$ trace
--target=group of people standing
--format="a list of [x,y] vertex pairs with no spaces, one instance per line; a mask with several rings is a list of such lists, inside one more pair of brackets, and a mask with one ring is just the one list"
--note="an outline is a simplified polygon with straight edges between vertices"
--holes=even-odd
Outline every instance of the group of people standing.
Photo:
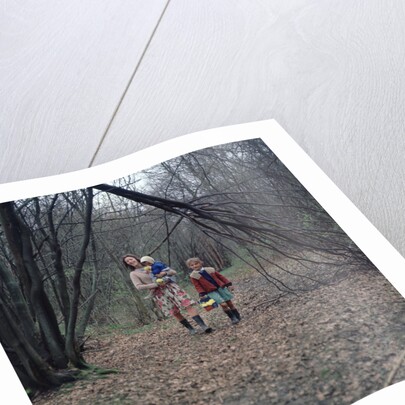
[[[135,287],[139,290],[149,290],[155,304],[162,311],[165,316],[172,316],[180,322],[188,330],[190,334],[194,334],[198,332],[189,321],[183,315],[181,311],[185,310],[205,334],[214,331],[211,327],[207,325],[198,313],[196,302],[176,283],[176,276],[177,272],[161,262],[156,261],[150,256],[139,257],[132,254],[128,254],[122,257],[123,263],[127,268],[131,270],[130,277]],[[233,296],[232,292],[234,288],[231,281],[226,278],[212,267],[204,267],[202,262],[198,257],[194,257],[187,260],[186,264],[191,271],[190,276],[190,280],[199,294],[200,300],[209,299],[217,305],[221,307],[224,312],[230,319],[232,324],[236,324],[240,321],[241,317],[238,311],[232,302]]]

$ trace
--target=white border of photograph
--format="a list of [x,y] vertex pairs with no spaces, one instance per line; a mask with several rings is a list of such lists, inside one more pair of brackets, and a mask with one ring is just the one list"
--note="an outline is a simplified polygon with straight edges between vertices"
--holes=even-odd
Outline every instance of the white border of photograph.
[[[322,171],[275,120],[267,120],[218,128],[197,132],[169,140],[137,152],[120,159],[87,169],[59,175],[11,183],[0,184],[0,202],[9,201],[80,189],[101,183],[105,183],[151,167],[169,159],[201,149],[227,143],[256,138],[261,138],[267,145],[367,256],[404,298],[405,296],[405,260],[396,250],[331,180]],[[4,350],[0,346],[0,376],[5,388],[1,392],[2,399],[8,393],[8,397],[13,395],[13,403],[30,404],[11,364],[5,356]],[[403,403],[405,395],[405,381],[379,391],[357,402],[360,405],[369,405],[387,401],[391,404]]]

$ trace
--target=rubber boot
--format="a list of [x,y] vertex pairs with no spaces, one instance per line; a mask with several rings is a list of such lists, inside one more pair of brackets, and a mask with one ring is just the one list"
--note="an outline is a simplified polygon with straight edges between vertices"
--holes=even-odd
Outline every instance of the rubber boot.
[[209,333],[213,331],[213,329],[205,324],[205,323],[202,318],[198,315],[192,317],[194,321],[198,324],[205,333]]
[[236,317],[240,322],[241,318],[241,317],[237,309],[236,308],[232,310],[232,311]]
[[189,333],[189,334],[193,335],[197,333],[197,332],[193,327],[188,321],[187,319],[184,319],[180,321],[181,324],[188,329]]
[[233,310],[224,310],[225,314],[231,319],[232,324],[236,324],[239,323],[239,319],[237,317],[234,313]]

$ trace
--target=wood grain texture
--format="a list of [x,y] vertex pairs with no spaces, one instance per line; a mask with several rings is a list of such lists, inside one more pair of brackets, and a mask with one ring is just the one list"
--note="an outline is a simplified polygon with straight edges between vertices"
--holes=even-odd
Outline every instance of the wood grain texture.
[[[405,59],[404,3],[400,0],[359,0],[355,2],[333,0],[261,0],[172,0],[94,162],[98,164],[123,156],[164,140],[203,129],[270,118],[275,118],[398,249],[405,255],[405,222],[402,213],[405,202],[404,76],[402,72]],[[0,181],[4,182],[60,173],[87,167],[164,5],[162,1],[78,2],[55,3],[45,0],[40,2],[4,3],[0,19],[0,109],[2,117],[0,127]]]
[[0,135],[1,155],[0,164],[1,182],[13,181],[61,173],[87,167],[99,143],[104,131],[167,1],[157,0],[145,2],[140,0],[110,1],[82,1],[58,2],[43,0],[21,2],[9,1],[3,2],[0,17]]
[[399,0],[367,0],[348,2],[326,0],[310,1],[216,1],[178,0],[171,3],[140,68],[95,161],[95,165],[114,159],[169,138],[203,129],[264,119],[275,118],[401,253],[405,255],[405,223],[403,209],[405,201],[404,170],[405,139],[404,135],[405,79],[403,72],[405,49],[404,3]]

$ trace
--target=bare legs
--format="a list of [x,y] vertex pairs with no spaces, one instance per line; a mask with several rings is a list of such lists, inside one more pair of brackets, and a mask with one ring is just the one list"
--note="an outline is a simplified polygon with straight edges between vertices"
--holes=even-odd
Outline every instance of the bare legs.
[[199,315],[197,309],[193,306],[190,306],[186,307],[186,310],[189,315],[193,317]]
[[225,301],[225,303],[228,307],[228,308],[232,310],[236,309],[234,305],[230,299],[229,301]]
[[233,324],[238,324],[241,318],[239,313],[230,299],[220,304],[222,309],[225,313],[230,319],[232,323]]
[[[204,320],[199,316],[197,309],[193,306],[189,306],[185,308],[187,313],[191,316],[194,321],[198,324],[205,333],[209,333],[213,331],[213,329],[205,324]],[[190,334],[193,334],[198,333],[197,332],[189,322],[180,312],[176,312],[172,314],[180,323],[188,329]]]
[[179,321],[181,321],[185,319],[181,313],[173,313],[173,317],[177,319]]

